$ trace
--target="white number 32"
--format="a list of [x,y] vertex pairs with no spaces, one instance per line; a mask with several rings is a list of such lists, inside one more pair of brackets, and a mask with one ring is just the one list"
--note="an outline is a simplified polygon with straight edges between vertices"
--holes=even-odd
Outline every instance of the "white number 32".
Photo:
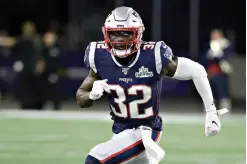
[[[133,85],[132,87],[128,88],[126,92],[125,91],[120,85],[110,85],[109,83],[109,93],[115,92],[117,97],[114,98],[114,102],[118,105],[118,109],[115,108],[111,105],[110,105],[113,112],[117,117],[126,118],[138,119],[142,119],[150,117],[154,115],[153,109],[152,106],[145,109],[143,110],[141,114],[139,110],[139,105],[147,103],[151,98],[152,96],[152,91],[151,87],[144,85]],[[126,99],[126,96],[134,96],[138,94],[137,91],[141,91],[143,95],[144,96],[140,99],[135,99],[127,104],[125,103]]]

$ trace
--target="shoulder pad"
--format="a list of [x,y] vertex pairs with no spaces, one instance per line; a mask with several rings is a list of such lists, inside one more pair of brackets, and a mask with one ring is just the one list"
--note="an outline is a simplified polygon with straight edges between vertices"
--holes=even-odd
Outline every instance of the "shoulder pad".
[[85,62],[86,67],[91,68],[96,74],[97,72],[97,70],[95,66],[95,52],[97,44],[97,42],[91,42],[87,47],[85,51],[84,60],[84,64]]
[[154,52],[155,50],[155,55],[156,69],[157,73],[159,73],[160,74],[162,70],[163,69],[168,66],[168,64],[172,61],[173,55],[171,48],[168,46],[162,41],[158,41],[155,45]]

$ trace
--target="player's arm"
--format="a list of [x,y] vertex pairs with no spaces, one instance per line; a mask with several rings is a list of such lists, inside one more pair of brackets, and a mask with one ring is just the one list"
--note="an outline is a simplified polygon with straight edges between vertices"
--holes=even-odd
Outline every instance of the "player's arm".
[[85,79],[77,91],[76,96],[77,104],[82,108],[89,107],[93,105],[93,100],[90,99],[89,96],[92,89],[93,85],[95,81],[99,80],[99,79],[92,69],[90,69],[89,72],[88,76]]
[[187,58],[174,56],[170,48],[171,47],[166,46],[162,41],[163,45],[160,49],[161,61],[161,75],[165,75],[179,80],[193,80],[197,90],[199,93],[204,103],[205,109],[206,109],[206,113],[205,132],[206,136],[211,136],[215,135],[219,132],[221,128],[221,124],[218,115],[220,112],[218,113],[214,104],[214,101],[211,89],[208,78],[207,79],[207,74],[203,66],[198,63],[191,60]]
[[164,69],[163,67],[162,74],[179,80],[193,80],[197,90],[199,93],[203,101],[205,106],[206,112],[215,111],[216,111],[216,108],[214,104],[214,101],[211,89],[208,78],[207,79],[207,74],[203,66],[198,63],[191,60],[187,58],[181,57],[172,56],[172,59]]
[[172,51],[170,47],[165,44],[164,42],[160,42],[161,44],[160,48],[161,62],[162,67],[161,65],[162,70],[161,71],[161,75],[165,75],[179,80],[193,80],[197,90],[202,98],[207,112],[210,111],[216,111],[215,104],[214,106],[214,101],[211,89],[208,78],[207,79],[207,74],[203,66],[202,65],[187,58],[174,56]]
[[76,94],[77,103],[80,107],[84,108],[85,107],[89,107],[93,105],[93,100],[96,100],[100,98],[103,94],[105,90],[108,86],[107,81],[107,79],[101,80],[101,78],[97,73],[97,71],[95,61],[95,54],[96,42],[91,42],[87,47],[87,48],[85,51],[84,62],[86,67],[89,68],[89,73],[87,77],[85,79],[82,84],[79,88]]

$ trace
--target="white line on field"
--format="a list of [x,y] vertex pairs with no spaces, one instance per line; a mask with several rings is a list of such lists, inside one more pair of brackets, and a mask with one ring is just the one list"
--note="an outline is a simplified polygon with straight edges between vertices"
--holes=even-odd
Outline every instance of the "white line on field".
[[[0,118],[15,118],[36,119],[42,119],[63,120],[89,120],[106,121],[110,122],[112,121],[109,112],[105,111],[48,111],[50,110],[42,111],[31,111],[11,110],[0,110]],[[160,115],[162,118],[164,123],[170,123],[175,124],[186,123],[190,124],[191,123],[204,123],[204,114],[182,113],[181,114],[167,113],[161,112]],[[227,114],[221,117],[224,121],[231,122],[242,120],[246,119],[245,118],[244,116]]]

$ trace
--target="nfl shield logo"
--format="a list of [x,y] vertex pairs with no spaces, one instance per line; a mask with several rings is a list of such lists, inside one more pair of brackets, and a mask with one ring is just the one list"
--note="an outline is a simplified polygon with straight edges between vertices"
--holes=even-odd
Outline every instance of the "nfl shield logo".
[[122,72],[126,75],[127,75],[129,68],[122,68]]

